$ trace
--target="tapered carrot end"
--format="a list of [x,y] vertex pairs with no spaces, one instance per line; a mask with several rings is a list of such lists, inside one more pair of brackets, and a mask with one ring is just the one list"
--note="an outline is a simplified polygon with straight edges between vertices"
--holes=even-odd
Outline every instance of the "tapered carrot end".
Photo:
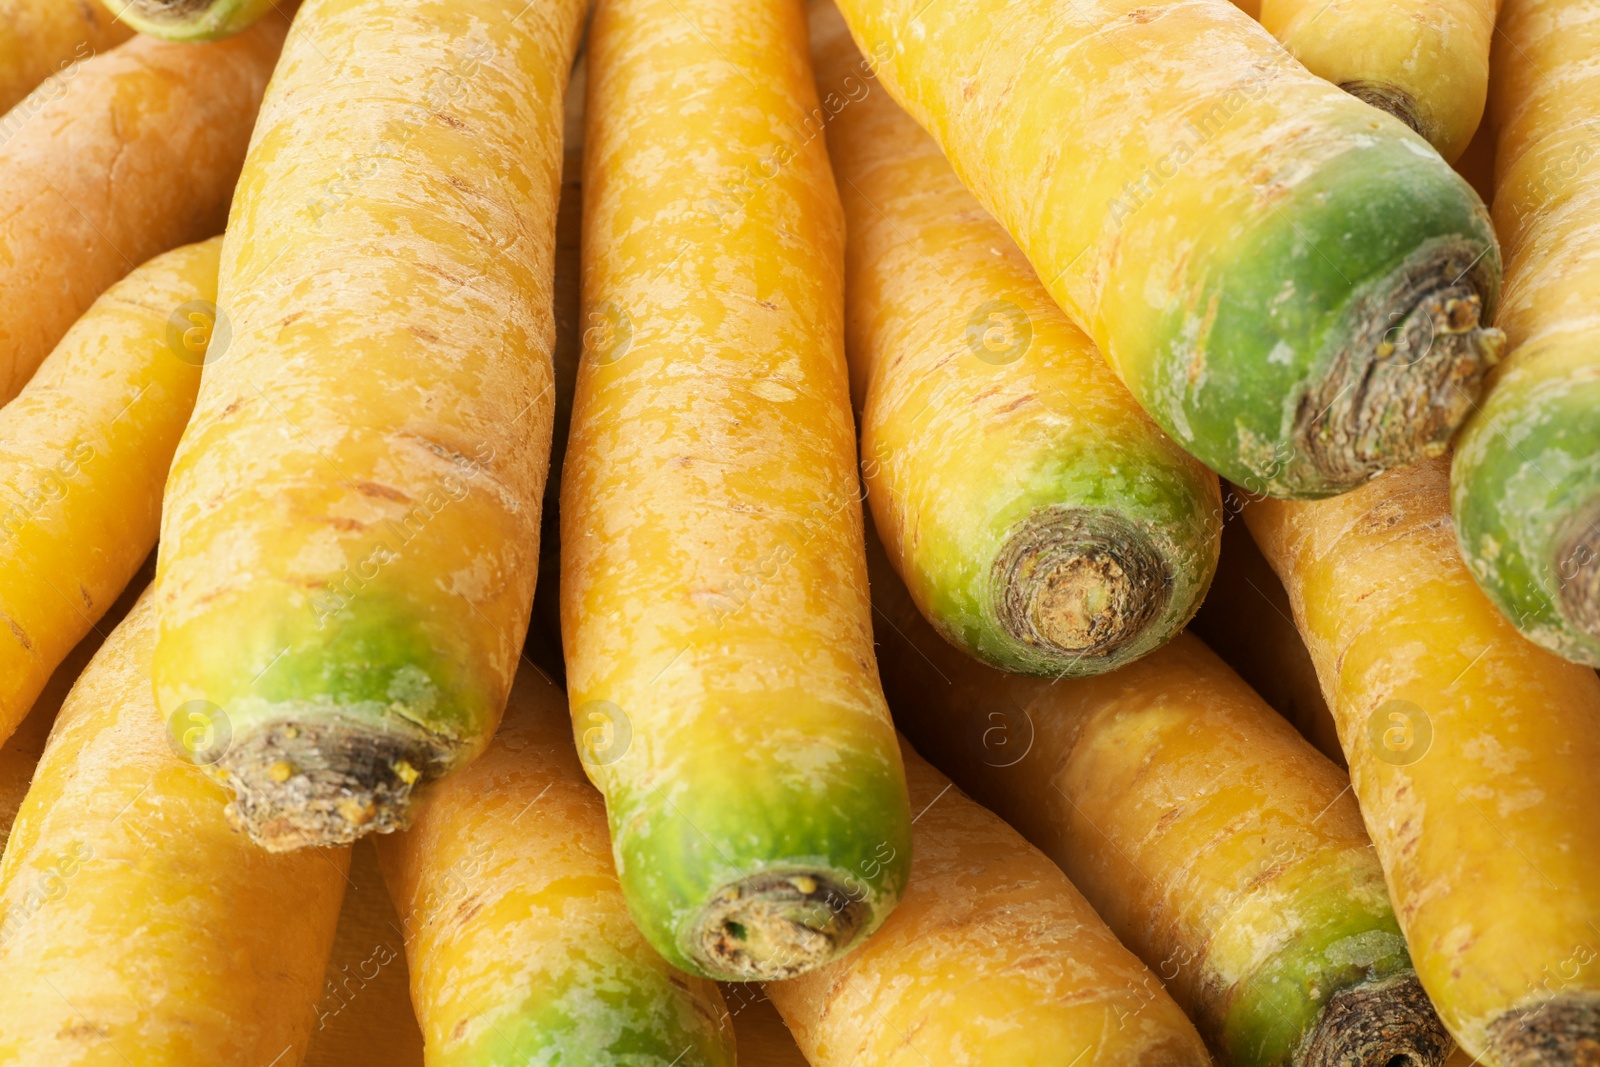
[[1600,994],[1592,991],[1575,991],[1560,994],[1537,1004],[1506,1013],[1491,1023],[1488,1029],[1489,1048],[1497,1063],[1510,1067],[1600,1067]]
[[443,774],[448,754],[438,751],[437,742],[419,731],[375,731],[372,726],[334,717],[312,723],[281,721],[236,742],[216,766],[235,797],[225,810],[230,824],[269,851],[349,844],[365,835],[405,829],[415,792],[424,783]]
[[1379,980],[1361,983],[1336,993],[1323,1009],[1315,1030],[1307,1037],[1294,1061],[1297,1067],[1438,1067],[1445,1063],[1454,1045],[1415,974],[1409,972]]
[[688,954],[708,975],[726,981],[765,981],[792,978],[823,965],[851,949],[869,919],[871,908],[829,873],[800,871],[755,873],[726,887],[696,916],[689,932]]

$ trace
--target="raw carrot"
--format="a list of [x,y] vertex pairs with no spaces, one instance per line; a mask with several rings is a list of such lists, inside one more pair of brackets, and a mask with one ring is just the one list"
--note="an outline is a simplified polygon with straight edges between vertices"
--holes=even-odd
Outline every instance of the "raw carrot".
[[1160,646],[1194,615],[1216,564],[1221,512],[1217,478],[1152,423],[1084,335],[1057,308],[1014,243],[963,187],[936,144],[876,84],[832,3],[812,6],[813,52],[828,141],[848,224],[846,267],[846,346],[860,421],[862,467],[875,520],[893,562],[926,616],[953,643],[1003,669],[1053,676],[1102,673]]
[[617,864],[632,913],[653,945],[678,967],[714,978],[765,979],[798,974],[844,953],[883,921],[903,890],[909,865],[909,813],[897,741],[875,672],[842,326],[843,220],[821,135],[804,127],[817,102],[808,56],[804,6],[796,0],[602,0],[590,29],[584,183],[583,302],[587,332],[562,487],[562,626],[573,718],[591,777],[606,796]]
[[162,491],[170,463],[195,399],[214,326],[219,238],[160,255],[112,286],[74,325],[19,396],[0,410],[0,622],[0,740],[16,729],[63,658],[91,629],[121,593],[154,546],[161,516]]
[[158,253],[221,233],[261,96],[286,32],[286,23],[275,17],[236,41],[190,47],[140,37],[82,64],[64,91],[35,108],[20,106],[0,122],[17,122],[0,145],[0,403],[12,399],[75,321],[107,287]]
[[0,998],[0,1062],[58,1067],[215,1067],[220,1064],[299,1064],[315,1020],[313,1012],[343,893],[348,851],[304,851],[287,857],[267,854],[230,830],[220,816],[222,789],[182,755],[184,749],[212,751],[226,744],[226,718],[214,712],[169,722],[151,701],[148,668],[157,620],[147,593],[90,663],[63,707],[0,864],[0,972],[5,974],[5,995]]
[[1482,117],[1488,89],[1490,48],[1499,0],[1261,0],[1259,18],[1264,27],[1313,73],[1401,120],[1428,140],[1451,163],[1463,153]]
[[314,0],[302,8],[262,109],[223,251],[219,298],[234,331],[229,357],[209,370],[170,477],[157,584],[162,619],[154,663],[157,698],[164,709],[202,698],[228,709],[236,743],[218,764],[234,794],[230,817],[262,845],[274,849],[343,841],[403,826],[414,789],[467,762],[487,746],[505,701],[530,615],[551,424],[551,274],[560,164],[562,97],[582,18],[583,0],[529,6],[524,0]]
[[1001,674],[959,655],[937,638],[908,605],[904,592],[874,570],[874,596],[886,620],[879,661],[902,728],[967,789],[1056,861],[1120,938],[1144,959],[1225,1063],[1241,1067],[1441,1064],[1450,1044],[1412,969],[1374,854],[1346,779],[1195,638],[1184,634],[1161,650],[1111,675],[1051,683]]
[[[9,138],[19,122],[60,93],[80,71],[79,63],[126,40],[132,33],[97,4],[46,0],[0,0],[0,117],[0,138]],[[43,83],[48,83],[28,108],[14,114],[6,114]]]
[[1146,410],[1189,451],[1242,487],[1277,495],[1322,496],[1348,490],[1382,469],[1442,451],[1466,414],[1502,338],[1486,324],[1496,299],[1501,268],[1487,213],[1472,191],[1416,134],[1304,70],[1239,9],[1216,0],[991,0],[931,4],[924,0],[846,0],[839,6],[886,87],[934,136],[978,199],[1013,234],[1057,303],[1090,335]]
[[1450,526],[1446,464],[1438,461],[1389,474],[1350,496],[1313,505],[1262,501],[1244,511],[1251,530],[1287,588],[1335,718],[1358,796],[1420,977],[1456,1041],[1494,1067],[1548,1067],[1584,1063],[1600,1045],[1600,837],[1595,816],[1600,807],[1600,683],[1593,671],[1564,661],[1523,639],[1473,584]]
[[1495,221],[1507,249],[1507,298],[1500,318],[1512,352],[1458,443],[1452,476],[1455,523],[1468,566],[1490,598],[1531,640],[1572,660],[1600,666],[1600,418],[1600,248],[1600,74],[1592,62],[1600,43],[1600,1],[1506,0],[1497,37],[1491,104],[1498,131]]
[[170,40],[188,42],[211,41],[231,36],[249,29],[274,9],[292,11],[296,3],[280,0],[138,0],[100,0],[122,22],[145,34]]
[[412,996],[425,1033],[428,1067],[493,1067],[515,1063],[629,1064],[639,1067],[733,1067],[734,1039],[715,983],[679,974],[649,947],[630,919],[612,862],[602,799],[586,779],[572,741],[564,694],[529,664],[518,673],[504,720],[487,754],[439,786],[410,831],[381,840],[380,855],[401,916],[412,973]]
[[927,1067],[952,1067],[1161,1064],[1165,1067],[1205,1067],[1211,1062],[1200,1036],[1157,979],[1116,937],[1058,868],[995,815],[976,804],[906,746],[903,750],[915,821],[913,877],[905,898],[877,935],[850,957],[798,978],[765,986],[813,1067]]

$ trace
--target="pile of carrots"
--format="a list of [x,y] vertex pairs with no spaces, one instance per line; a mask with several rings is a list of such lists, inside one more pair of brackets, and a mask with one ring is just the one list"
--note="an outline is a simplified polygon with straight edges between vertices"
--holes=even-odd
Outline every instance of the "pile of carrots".
[[1600,1063],[1600,58],[1600,0],[196,0],[0,0],[0,1067],[734,1067],[1594,1067]]

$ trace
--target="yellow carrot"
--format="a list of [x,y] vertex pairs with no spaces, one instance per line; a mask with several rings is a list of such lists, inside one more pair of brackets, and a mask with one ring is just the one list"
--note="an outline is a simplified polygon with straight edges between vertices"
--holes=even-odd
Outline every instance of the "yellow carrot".
[[228,709],[236,742],[217,766],[234,792],[230,816],[266,848],[334,842],[403,826],[413,790],[471,760],[488,744],[508,691],[530,614],[551,423],[551,273],[559,180],[562,98],[583,15],[583,0],[528,5],[524,0],[314,0],[302,8],[264,103],[224,246],[218,296],[234,332],[228,358],[210,368],[170,477],[157,581],[162,623],[154,663],[157,698],[164,709],[203,699]]
[[65,1067],[216,1067],[220,1064],[298,1064],[315,1022],[313,1012],[340,905],[349,854],[343,850],[270,856],[230,830],[220,816],[222,790],[184,756],[184,747],[210,749],[224,744],[227,720],[216,714],[169,723],[151,702],[148,670],[157,617],[147,593],[94,658],[65,702],[0,864],[0,971],[6,978],[0,1005],[0,1062]]
[[108,286],[160,252],[221,233],[264,88],[286,32],[286,23],[274,16],[249,34],[228,42],[190,47],[139,37],[82,64],[64,90],[35,109],[24,105],[0,119],[5,136],[0,142],[0,403],[13,398],[74,322]]
[[1439,461],[1392,473],[1348,496],[1311,505],[1264,501],[1245,510],[1250,529],[1285,584],[1338,725],[1354,788],[1379,855],[1421,981],[1458,1043],[1493,1067],[1546,1067],[1584,1063],[1600,1044],[1600,835],[1595,818],[1600,801],[1600,682],[1594,671],[1563,661],[1522,638],[1476,587],[1460,555],[1450,523],[1446,465]]
[[868,497],[891,559],[926,615],[947,638],[999,668],[1051,676],[1100,673],[1145,654],[1178,632],[1197,607],[1215,567],[1221,510],[1216,478],[1150,421],[1085,336],[1058,309],[1010,238],[962,186],[936,144],[874,82],[835,8],[830,4],[812,7],[813,50],[828,142],[847,218],[846,334]]
[[[118,597],[155,544],[169,464],[195,400],[214,325],[219,238],[158,256],[113,286],[75,324],[20,395],[0,410],[0,620],[0,740],[22,721],[53,671]],[[225,355],[226,333],[216,348]]]
[[884,919],[903,890],[909,862],[909,817],[899,751],[875,672],[842,326],[842,217],[822,138],[804,119],[818,105],[806,50],[805,10],[797,0],[602,0],[590,29],[584,183],[583,307],[587,329],[562,488],[562,627],[574,727],[588,750],[586,769],[605,794],[618,869],[633,914],[656,949],[681,968],[715,978],[764,979],[800,973],[847,951]]
[[1482,118],[1488,88],[1490,47],[1499,0],[1260,0],[1259,18],[1266,29],[1312,72],[1400,119],[1427,139],[1449,161],[1454,162],[1466,148]]
[[1053,683],[1005,675],[960,656],[921,622],[901,588],[874,570],[874,597],[885,621],[879,653],[886,686],[906,732],[973,794],[1057,862],[1119,937],[1160,977],[1223,1061],[1238,1067],[1441,1065],[1450,1042],[1418,984],[1347,780],[1196,639],[1185,634],[1154,654],[1109,675]]
[[906,747],[904,754],[913,809],[917,811],[912,879],[905,898],[877,935],[853,955],[802,977],[765,986],[813,1067],[923,1067],[928,1064],[952,1067],[1155,1064],[1200,1067],[1211,1063],[1198,1033],[1151,972],[1122,944],[1056,866],[997,817],[952,787],[952,783]]
[[843,0],[839,6],[886,87],[938,141],[961,178],[1016,240],[1057,302],[1093,340],[1151,416],[1187,450],[1237,484],[1276,495],[1325,496],[1349,489],[1389,466],[1442,452],[1468,411],[1502,338],[1486,324],[1498,294],[1499,260],[1487,213],[1469,187],[1412,131],[1307,72],[1233,5],[1215,0],[968,0]]
[[[59,0],[0,0],[0,117],[0,138],[8,138],[18,124],[60,93],[80,71],[80,63],[128,38],[132,32],[94,2],[82,3]],[[40,93],[26,107],[14,114],[6,114],[44,82]]]
[[1600,73],[1593,61],[1600,44],[1600,1],[1506,0],[1494,56],[1493,111],[1497,130],[1495,220],[1507,250],[1506,301],[1500,320],[1509,338],[1510,354],[1458,444],[1452,471],[1454,520],[1467,563],[1489,597],[1531,640],[1570,659],[1600,667],[1600,418],[1600,243]]
[[650,948],[630,919],[611,859],[602,799],[587,780],[572,744],[564,694],[530,665],[519,672],[504,720],[488,753],[438,787],[410,831],[380,841],[380,855],[397,901],[413,976],[412,997],[425,1032],[428,1067],[494,1067],[515,1063],[636,1064],[640,1067],[733,1067],[735,1046],[715,984],[679,974]]

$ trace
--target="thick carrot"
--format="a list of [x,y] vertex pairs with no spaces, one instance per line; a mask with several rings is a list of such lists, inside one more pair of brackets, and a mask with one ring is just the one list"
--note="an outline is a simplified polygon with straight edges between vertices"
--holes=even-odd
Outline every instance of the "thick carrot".
[[238,34],[252,27],[272,10],[292,10],[298,0],[161,0],[100,0],[122,22],[145,34],[174,41],[192,42],[216,40]]
[[[104,9],[92,2],[64,2],[60,0],[0,0],[0,117],[0,139],[9,139],[18,124],[60,93],[81,70],[80,63],[126,40],[132,31],[119,23]],[[14,114],[6,114],[43,83],[49,83],[28,107]]]
[[916,856],[907,896],[876,936],[851,956],[805,976],[766,987],[813,1067],[926,1067],[951,1067],[1162,1064],[1166,1067],[1206,1067],[1211,1061],[1197,1031],[1157,979],[1117,938],[1057,867],[997,817],[968,798],[906,746],[904,754],[913,807],[918,812],[913,841]]
[[804,121],[818,104],[806,49],[805,8],[796,0],[602,0],[589,31],[583,282],[586,336],[562,489],[562,625],[574,726],[587,749],[587,771],[606,796],[618,868],[633,913],[653,945],[678,967],[715,978],[766,979],[801,973],[846,951],[879,925],[901,895],[909,866],[909,813],[897,741],[875,672],[842,325],[843,221],[822,137]]
[[733,1067],[734,1040],[716,984],[680,974],[650,948],[629,917],[611,857],[602,799],[586,779],[572,741],[564,694],[529,664],[517,676],[505,718],[487,754],[437,788],[410,831],[379,842],[381,860],[400,913],[412,975],[412,997],[425,1033],[428,1067],[487,1067],[515,1063],[637,1064],[641,1067]]
[[173,247],[220,234],[264,88],[286,32],[286,23],[274,17],[235,41],[191,47],[139,37],[82,64],[65,90],[34,110],[25,104],[0,121],[18,123],[0,145],[0,403],[13,398],[74,322],[107,287],[150,258]]
[[1490,47],[1499,0],[1261,0],[1259,18],[1266,29],[1311,71],[1406,123],[1429,141],[1447,161],[1454,162],[1466,148],[1483,115],[1488,88]]
[[414,788],[470,760],[487,745],[504,704],[529,619],[551,428],[551,278],[561,150],[562,98],[585,4],[577,0],[530,6],[523,0],[314,0],[302,8],[264,104],[224,245],[219,298],[234,331],[229,357],[209,370],[170,478],[157,583],[162,621],[153,670],[162,708],[202,698],[228,709],[236,742],[219,764],[235,794],[231,817],[263,846],[276,849],[342,841],[403,826]]
[[1158,974],[1225,1063],[1243,1067],[1442,1064],[1450,1042],[1417,981],[1347,780],[1195,638],[1186,635],[1115,674],[1053,683],[1007,676],[962,657],[939,639],[909,608],[903,591],[874,572],[874,595],[886,621],[880,655],[886,685],[905,731],[972,793],[1056,861],[1120,938]]
[[1507,290],[1501,319],[1513,352],[1459,441],[1452,474],[1455,525],[1468,565],[1490,598],[1529,638],[1569,659],[1600,666],[1600,418],[1600,238],[1600,72],[1592,62],[1600,43],[1600,1],[1506,0],[1497,37],[1491,105],[1498,130],[1495,220],[1507,250]]
[[1593,671],[1561,660],[1520,637],[1473,583],[1450,529],[1446,465],[1439,461],[1392,473],[1346,498],[1309,505],[1265,501],[1244,511],[1252,532],[1287,587],[1337,723],[1356,791],[1421,979],[1457,1042],[1495,1067],[1543,1067],[1586,1063],[1600,1045],[1600,837],[1595,815],[1600,808],[1600,682]]
[[345,885],[346,849],[270,856],[230,830],[219,814],[223,790],[183,756],[184,747],[212,750],[225,744],[226,719],[214,714],[169,721],[151,701],[148,667],[157,622],[148,593],[97,654],[65,702],[0,864],[0,972],[5,974],[5,995],[0,998],[0,1062],[75,1067],[130,1064],[193,1067],[300,1062],[315,1021],[313,1012]]
[[[0,618],[0,739],[17,727],[58,665],[118,597],[155,544],[167,471],[194,403],[216,318],[215,299],[220,238],[160,255],[111,287],[71,329],[20,395],[0,410]],[[226,336],[217,347],[225,355]]]
[[920,0],[845,0],[839,5],[886,86],[937,139],[963,180],[1016,239],[1057,302],[1090,335],[1149,413],[1189,451],[1239,485],[1276,495],[1323,496],[1349,489],[1386,467],[1441,452],[1466,414],[1498,349],[1500,334],[1484,327],[1498,292],[1499,260],[1487,213],[1469,187],[1414,133],[1304,70],[1241,11],[1217,0],[977,0],[965,4]]
[[963,187],[936,144],[876,84],[832,4],[812,6],[813,51],[829,146],[848,222],[846,270],[846,337],[869,502],[891,558],[925,614],[947,638],[999,668],[1052,676],[1102,673],[1160,646],[1194,614],[1216,564],[1221,511],[1217,479],[1149,420],[1085,336],[1060,312],[1008,235]]

